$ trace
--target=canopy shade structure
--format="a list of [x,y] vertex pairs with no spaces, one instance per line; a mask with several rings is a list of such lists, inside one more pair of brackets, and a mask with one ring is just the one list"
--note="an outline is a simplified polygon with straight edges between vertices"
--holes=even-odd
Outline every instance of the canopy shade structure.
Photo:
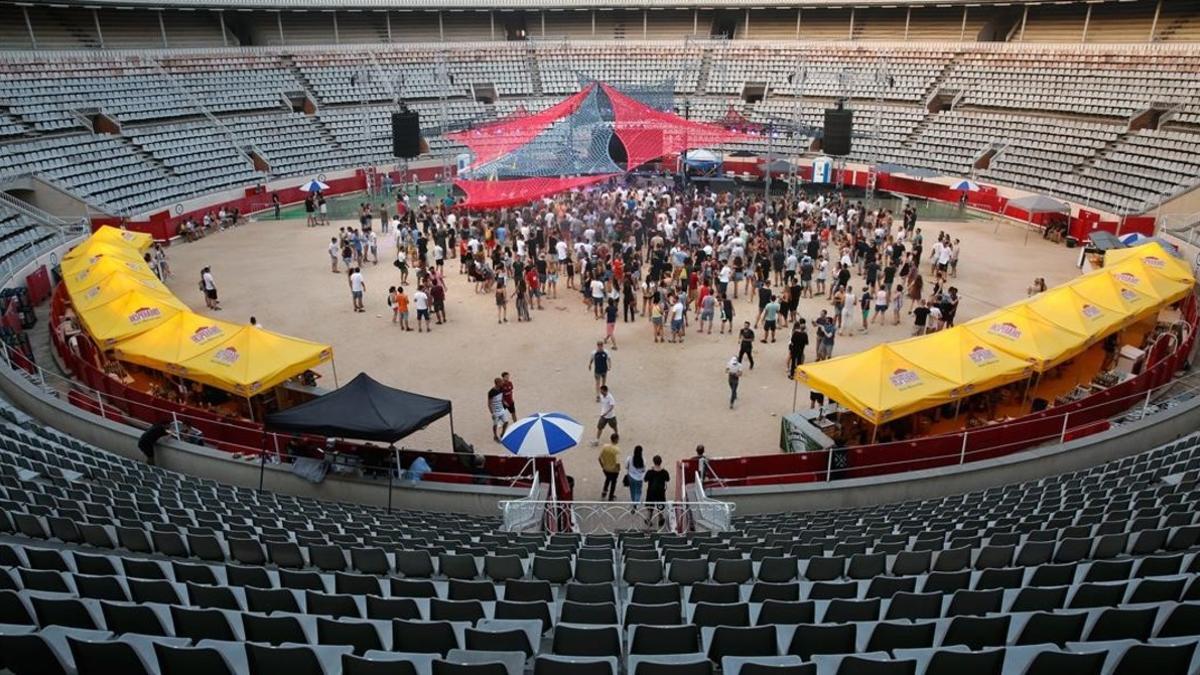
[[992,346],[964,328],[958,326],[926,336],[905,340],[889,344],[893,351],[910,362],[922,364],[930,372],[958,386],[958,395],[965,395],[999,386],[1022,379],[1033,373],[1029,363]]
[[1195,281],[1185,263],[1157,243],[1141,246],[1141,253],[1129,253],[1137,249],[1120,249],[1106,252],[1106,266],[1054,288],[951,329],[880,346],[870,350],[797,368],[796,377],[870,422],[878,424],[964,396],[1026,378],[1033,372],[1042,372],[1077,355],[1105,337],[1193,293]]
[[1130,248],[1117,248],[1106,251],[1104,258],[1106,266],[1114,266],[1131,259],[1137,259],[1147,268],[1173,280],[1191,283],[1195,279],[1186,260],[1157,241],[1151,240]]
[[155,278],[145,278],[138,276],[118,274],[86,287],[79,289],[71,294],[72,302],[77,312],[86,311],[100,305],[106,304],[130,292],[139,292],[165,299],[174,299],[174,296],[167,287]]
[[408,392],[381,384],[365,373],[361,373],[344,386],[311,401],[267,416],[266,425],[267,430],[311,434],[395,443],[442,417],[452,413],[451,401]]
[[330,346],[290,337],[252,326],[243,326],[228,339],[204,352],[177,364],[179,373],[188,378],[241,396],[248,397],[264,391],[331,359],[333,350]]
[[1035,296],[1025,303],[1027,307],[1045,321],[1058,326],[1073,333],[1085,336],[1089,345],[1094,343],[1104,336],[1122,327],[1126,323],[1127,315],[1120,306],[1109,306],[1090,300],[1073,289],[1070,284],[1052,289]]
[[1117,283],[1132,290],[1152,296],[1164,304],[1173,303],[1193,292],[1194,281],[1181,281],[1170,278],[1155,268],[1149,266],[1138,258],[1130,258],[1111,266],[1107,265],[1099,271],[1109,273]]
[[526,144],[532,140],[556,121],[575,112],[595,89],[595,84],[589,84],[576,94],[540,112],[520,116],[511,115],[507,118],[488,124],[480,125],[467,130],[446,134],[446,139],[466,145],[474,156],[474,164],[479,165],[489,162]]
[[1070,213],[1070,206],[1064,202],[1042,195],[1029,195],[1008,201],[1007,205],[1025,211],[1031,215],[1042,213]]
[[466,201],[461,205],[467,208],[484,209],[494,209],[523,204],[547,196],[592,185],[611,178],[615,173],[590,176],[531,178],[498,181],[484,180],[470,180],[456,179],[454,184],[466,193]]
[[1067,330],[1055,324],[1046,321],[1026,305],[1018,304],[998,310],[966,323],[962,326],[988,344],[1028,361],[1036,371],[1042,372],[1074,356],[1087,346],[1087,336]]
[[106,225],[100,227],[90,236],[88,241],[100,242],[131,247],[140,254],[148,250],[153,245],[153,238],[149,233],[133,232]]
[[879,424],[953,400],[959,393],[959,385],[943,378],[907,359],[887,345],[879,345],[865,351],[797,367],[796,374],[799,379],[874,424]]
[[98,259],[93,263],[69,275],[64,274],[64,282],[73,296],[76,291],[104,281],[115,275],[133,276],[149,280],[158,281],[152,270],[142,261],[105,256]]
[[64,255],[61,265],[63,275],[68,276],[87,268],[96,263],[104,257],[111,257],[121,261],[143,262],[142,256],[133,247],[88,239]]
[[1123,326],[1150,312],[1158,310],[1159,300],[1153,296],[1118,283],[1112,275],[1099,269],[1098,273],[1092,273],[1071,282],[1070,287],[1073,291],[1088,301],[1107,308],[1119,308],[1125,316]]
[[119,341],[139,334],[156,327],[180,312],[188,310],[187,306],[171,295],[155,294],[134,290],[120,295],[106,303],[93,306],[85,310],[77,310],[77,315],[94,340],[103,347],[111,347]]
[[178,365],[190,359],[213,349],[228,340],[240,330],[243,326],[206,317],[188,310],[177,313],[155,327],[136,336],[122,341],[114,349],[115,356],[122,360],[178,374],[186,374],[185,369]]
[[600,84],[601,89],[608,97],[612,108],[614,131],[624,145],[627,157],[626,168],[632,170],[664,155],[678,153],[686,149],[709,146],[719,146],[729,142],[751,138],[748,134],[730,130],[718,125],[692,121],[671,113],[658,110],[622,93],[610,85]]

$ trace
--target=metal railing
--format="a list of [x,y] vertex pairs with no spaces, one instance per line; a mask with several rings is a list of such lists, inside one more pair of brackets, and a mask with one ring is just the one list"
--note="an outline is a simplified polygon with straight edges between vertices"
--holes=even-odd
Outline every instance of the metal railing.
[[[959,465],[1069,441],[1104,429],[1096,425],[1122,426],[1173,408],[1181,402],[1200,397],[1200,374],[1167,383],[1151,389],[1098,403],[1094,406],[1017,423],[1009,431],[1017,440],[972,448],[970,439],[987,434],[994,434],[996,429],[985,427],[964,431],[958,439],[950,438],[943,450],[920,456],[879,457],[887,452],[886,446],[860,446],[807,453],[820,458],[819,466],[801,471],[753,474],[754,485],[778,485],[819,482],[834,482],[840,479],[895,474],[930,468]],[[711,470],[706,480],[709,489],[735,488],[743,486],[737,478],[728,478],[715,482]],[[1096,407],[1120,408],[1120,412],[1097,419],[1093,413]],[[1072,416],[1085,417],[1088,421],[1081,424],[1072,424]],[[877,456],[872,461],[859,461],[869,453]],[[709,465],[722,461],[714,458]],[[742,463],[750,458],[738,458]]]
[[522,499],[500,502],[504,530],[518,532],[574,532],[584,534],[613,534],[624,532],[675,533],[689,531],[723,532],[731,529],[734,503],[712,500],[686,502],[674,501],[647,503],[596,501],[549,501]]

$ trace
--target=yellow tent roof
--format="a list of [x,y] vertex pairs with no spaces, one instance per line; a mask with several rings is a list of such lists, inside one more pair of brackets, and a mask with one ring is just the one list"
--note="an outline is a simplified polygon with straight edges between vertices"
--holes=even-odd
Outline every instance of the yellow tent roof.
[[1086,300],[1102,307],[1111,308],[1119,308],[1125,316],[1124,325],[1134,322],[1138,317],[1158,308],[1160,301],[1152,296],[1120,283],[1108,272],[1102,269],[1071,281],[1067,286]]
[[77,311],[85,311],[94,307],[108,303],[125,294],[135,291],[166,298],[175,298],[166,286],[156,279],[147,279],[140,276],[118,274],[86,287],[77,289],[70,294],[72,303]]
[[106,256],[126,261],[143,261],[142,255],[132,248],[128,246],[118,244],[99,242],[89,239],[74,248],[64,256],[61,265],[64,275],[69,275],[91,266]]
[[217,320],[189,311],[181,311],[151,329],[117,344],[114,350],[115,355],[123,360],[175,373],[186,374],[185,369],[177,364],[211,350],[224,343],[242,329],[241,325]]
[[1138,258],[1129,258],[1112,266],[1106,265],[1102,271],[1110,274],[1119,284],[1158,299],[1160,305],[1174,302],[1188,295],[1193,290],[1194,282],[1175,280],[1161,273],[1155,268],[1150,267]]
[[879,424],[952,400],[958,392],[957,385],[915,364],[886,345],[880,345],[858,353],[801,366],[796,369],[797,378],[871,422]]
[[1023,303],[998,310],[964,324],[963,327],[985,342],[1016,356],[1027,360],[1036,370],[1043,371],[1075,355],[1086,347],[1086,336],[1073,332],[1044,320]]
[[122,294],[107,303],[95,306],[85,310],[77,310],[77,314],[93,338],[104,347],[109,347],[121,340],[146,331],[159,325],[181,311],[187,311],[188,307],[173,296],[158,295],[135,290]]
[[1151,241],[1144,244],[1129,248],[1108,250],[1105,254],[1105,266],[1113,266],[1132,258],[1140,261],[1148,268],[1176,281],[1194,282],[1195,278],[1186,260],[1179,258],[1168,250],[1160,243],[1156,241]]
[[153,237],[147,233],[133,232],[106,225],[99,228],[90,236],[89,241],[104,242],[129,246],[139,253],[143,253],[153,245]]
[[152,270],[143,262],[131,260],[124,260],[113,257],[105,256],[88,266],[68,275],[64,274],[64,282],[73,296],[75,291],[88,287],[105,280],[115,275],[130,275],[148,279],[158,280]]
[[243,396],[250,396],[272,387],[332,358],[332,350],[330,346],[284,336],[261,328],[246,326],[218,346],[184,361],[180,364],[186,377]]
[[957,396],[961,396],[1003,385],[1027,377],[1032,371],[1029,363],[992,346],[974,334],[959,326],[921,337],[913,338],[889,344],[893,351],[912,362],[921,364],[934,374],[958,386]]
[[1128,316],[1119,302],[1115,308],[1086,298],[1077,292],[1069,284],[1046,291],[1023,303],[1033,312],[1046,321],[1070,331],[1087,337],[1087,344],[1091,344],[1125,324]]

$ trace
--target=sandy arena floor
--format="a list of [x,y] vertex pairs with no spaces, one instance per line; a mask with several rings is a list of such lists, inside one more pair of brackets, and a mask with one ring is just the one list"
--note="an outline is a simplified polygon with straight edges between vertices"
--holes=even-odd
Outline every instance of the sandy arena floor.
[[[511,303],[509,323],[497,326],[493,296],[476,294],[453,260],[447,262],[447,325],[435,326],[433,334],[403,333],[393,324],[384,298],[388,286],[399,282],[391,237],[381,240],[381,263],[365,266],[367,314],[354,314],[345,276],[331,274],[326,248],[338,225],[307,229],[302,221],[262,221],[170,248],[171,289],[197,312],[208,312],[196,285],[201,267],[211,265],[224,309],[217,316],[242,323],[254,314],[266,328],[334,345],[339,380],[344,383],[363,370],[386,384],[454,401],[456,431],[484,453],[505,452],[491,440],[484,395],[500,371],[512,372],[518,415],[542,411],[562,411],[584,422],[588,441],[593,437],[597,410],[587,358],[605,328],[582,305],[578,293],[560,282],[558,298],[533,311],[533,323],[518,323]],[[616,400],[624,454],[640,443],[649,457],[659,453],[672,465],[702,442],[711,457],[778,452],[780,415],[792,411],[795,388],[787,376],[786,332],[781,331],[778,344],[755,344],[757,367],[743,378],[737,409],[730,411],[724,366],[737,350],[735,337],[689,331],[685,344],[653,344],[649,321],[643,317],[637,323],[620,323],[609,383]],[[973,220],[962,222],[920,221],[928,248],[942,229],[963,241],[957,280],[953,280],[963,297],[959,311],[960,322],[1021,298],[1034,276],[1044,276],[1051,287],[1074,276],[1077,251],[1048,243],[1014,223]],[[569,472],[575,476],[583,498],[594,498],[603,479],[596,465],[597,450],[585,443],[563,455]],[[901,326],[872,327],[869,334],[837,338],[835,356],[910,335],[911,318],[903,315]],[[406,439],[407,447],[448,449],[449,427],[444,421]],[[829,302],[821,296],[801,303],[801,314],[811,321]],[[757,305],[742,295],[736,304],[737,321],[753,317]],[[332,370],[325,366],[323,384],[333,386]],[[807,389],[799,387],[798,405],[807,405]]]

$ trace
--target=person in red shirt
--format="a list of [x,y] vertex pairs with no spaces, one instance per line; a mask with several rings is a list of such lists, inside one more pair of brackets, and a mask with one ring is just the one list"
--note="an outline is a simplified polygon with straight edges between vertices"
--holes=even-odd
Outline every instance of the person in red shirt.
[[511,379],[510,373],[506,371],[501,374],[501,384],[498,386],[502,394],[502,398],[503,404],[514,420],[516,419],[515,403],[514,396],[514,385]]
[[539,282],[539,278],[536,267],[531,265],[526,270],[524,274],[524,278],[531,298],[536,302],[537,309],[542,310],[541,293]]

